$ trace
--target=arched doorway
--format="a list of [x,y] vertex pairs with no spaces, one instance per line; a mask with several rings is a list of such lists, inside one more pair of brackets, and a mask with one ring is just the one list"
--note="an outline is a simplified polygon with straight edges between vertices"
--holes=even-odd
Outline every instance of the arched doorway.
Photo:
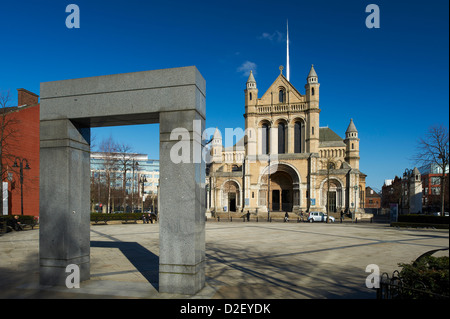
[[263,210],[276,211],[296,212],[300,210],[300,178],[298,173],[290,164],[277,162],[265,167],[260,175],[259,184],[259,208]]
[[233,180],[228,180],[223,184],[222,189],[222,205],[225,211],[231,212],[235,212],[239,210],[240,206],[240,188],[237,182]]
[[293,205],[293,181],[291,177],[288,173],[282,171],[278,171],[270,176],[270,188],[269,209],[272,211],[292,211]]
[[341,184],[338,180],[331,178],[328,186],[328,180],[324,180],[322,183],[321,188],[322,205],[324,209],[324,211],[332,213],[338,212],[344,208],[343,199],[343,193]]

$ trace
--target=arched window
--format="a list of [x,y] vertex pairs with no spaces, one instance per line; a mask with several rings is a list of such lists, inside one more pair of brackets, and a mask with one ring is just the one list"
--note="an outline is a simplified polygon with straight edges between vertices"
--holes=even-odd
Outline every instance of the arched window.
[[280,89],[279,92],[279,103],[284,103],[285,101],[285,91],[282,89]]
[[269,124],[263,124],[262,127],[262,154],[269,154],[270,148],[269,150],[270,145],[269,140],[270,142],[270,128]]
[[297,153],[301,153],[303,152],[302,141],[303,137],[302,130],[302,123],[300,122],[295,122],[294,127],[294,152]]
[[285,153],[286,137],[286,127],[284,123],[279,123],[278,126],[278,152],[279,154],[283,154]]

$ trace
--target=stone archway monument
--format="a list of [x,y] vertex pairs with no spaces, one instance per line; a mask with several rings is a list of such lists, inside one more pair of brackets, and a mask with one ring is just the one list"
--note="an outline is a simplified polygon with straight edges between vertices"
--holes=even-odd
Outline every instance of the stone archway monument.
[[[160,201],[159,292],[194,294],[205,285],[205,224],[204,193],[205,165],[202,156],[196,156],[195,151],[202,151],[201,135],[205,122],[205,80],[194,66],[188,67],[93,77],[41,83],[40,124],[40,236],[39,241],[40,283],[44,285],[64,285],[67,277],[66,266],[79,265],[81,281],[90,279],[90,127],[98,127],[156,123],[160,123]],[[191,149],[190,161],[177,163],[171,160],[170,150],[179,140],[171,139],[171,132],[180,128],[189,133]]]

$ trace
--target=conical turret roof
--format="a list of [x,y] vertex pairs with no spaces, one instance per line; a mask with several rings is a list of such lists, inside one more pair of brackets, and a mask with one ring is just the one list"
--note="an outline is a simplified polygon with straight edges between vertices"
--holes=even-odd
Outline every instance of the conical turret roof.
[[256,83],[256,81],[253,75],[253,73],[251,70],[250,73],[249,77],[247,81],[247,83]]
[[353,122],[353,119],[351,119],[350,123],[346,131],[346,133],[357,132],[358,132]]
[[313,65],[312,63],[311,67],[308,77],[308,78],[311,77],[318,77]]

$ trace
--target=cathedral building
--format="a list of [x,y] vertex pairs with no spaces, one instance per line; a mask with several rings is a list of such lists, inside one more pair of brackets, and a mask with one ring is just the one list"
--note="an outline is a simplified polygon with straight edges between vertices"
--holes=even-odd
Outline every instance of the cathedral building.
[[364,214],[365,175],[361,172],[359,166],[359,141],[358,132],[351,118],[343,139],[328,127],[320,127],[320,84],[314,67],[312,65],[306,81],[304,94],[300,93],[287,79],[283,74],[283,67],[280,67],[280,73],[273,83],[263,95],[259,95],[257,83],[251,71],[244,90],[245,100],[245,136],[232,147],[223,148],[221,131],[216,130],[211,143],[211,157],[207,169],[207,211],[215,213],[225,212],[252,213],[267,217],[267,213],[282,212],[297,213],[315,211],[338,213],[342,212]]

